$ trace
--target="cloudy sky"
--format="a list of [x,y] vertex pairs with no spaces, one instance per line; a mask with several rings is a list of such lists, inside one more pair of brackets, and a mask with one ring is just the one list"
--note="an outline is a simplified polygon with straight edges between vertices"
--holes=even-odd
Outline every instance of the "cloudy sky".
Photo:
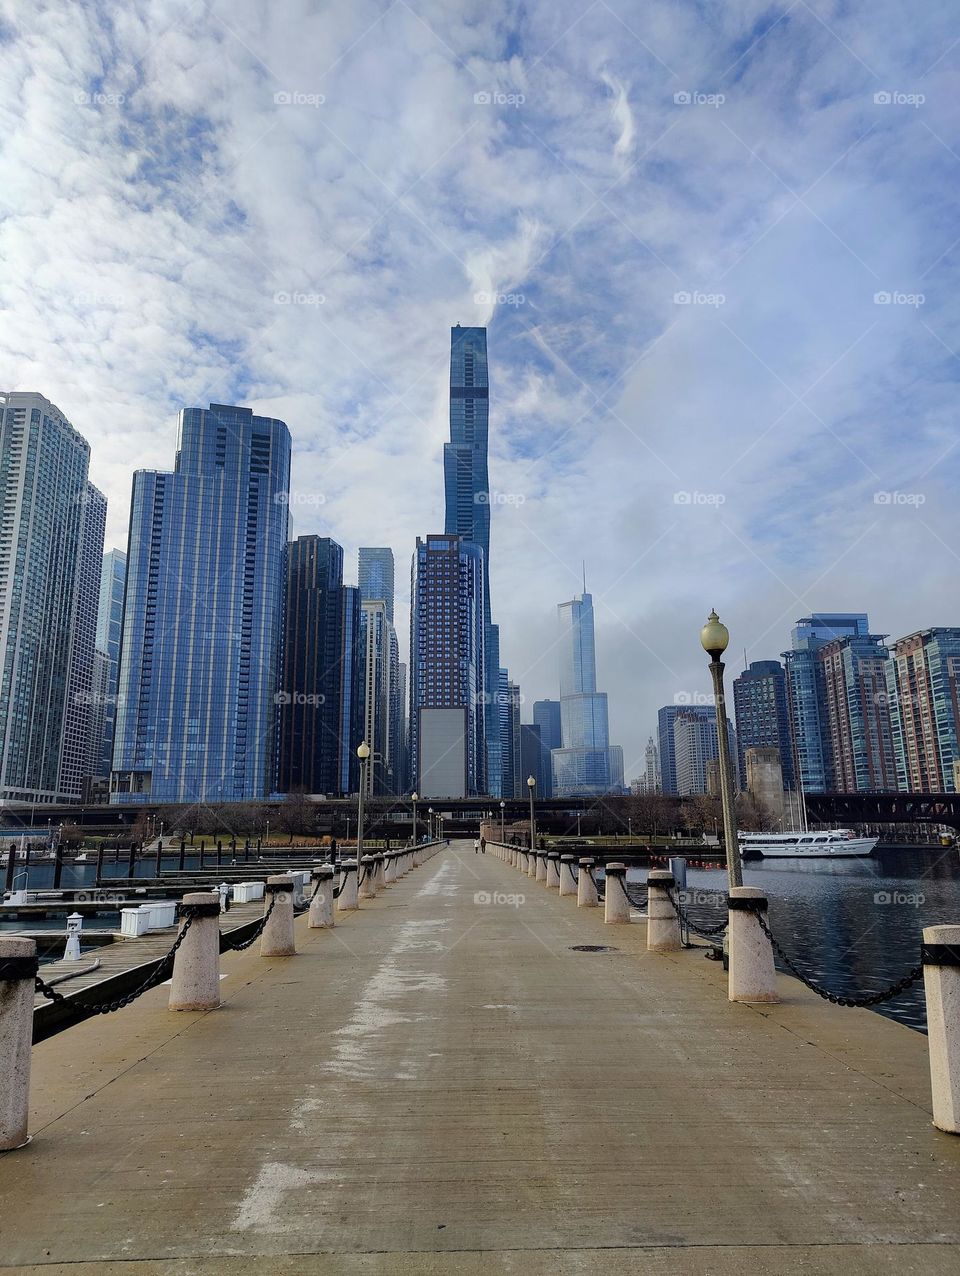
[[491,367],[492,582],[503,656],[527,701],[557,693],[555,604],[579,591],[583,559],[595,599],[600,685],[610,692],[612,741],[624,744],[628,779],[637,774],[658,706],[709,689],[697,630],[713,605],[732,629],[730,666],[780,653],[794,619],[815,609],[869,610],[874,630],[896,636],[930,624],[960,624],[957,411],[960,257],[960,12],[950,0],[797,0],[793,2],[400,0],[60,3],[0,1],[0,387],[45,393],[92,442],[92,479],[109,494],[108,545],[124,545],[133,468],[171,468],[180,406],[235,401],[287,421],[294,439],[293,530],[337,537],[353,566],[359,544],[392,544],[404,595],[414,536],[441,529],[449,326],[488,324]]

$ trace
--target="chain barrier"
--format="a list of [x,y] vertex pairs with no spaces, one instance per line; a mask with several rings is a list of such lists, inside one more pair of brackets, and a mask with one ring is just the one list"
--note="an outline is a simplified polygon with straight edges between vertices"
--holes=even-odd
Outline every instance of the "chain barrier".
[[712,927],[698,925],[692,921],[688,911],[684,909],[672,891],[668,889],[667,896],[678,918],[682,927],[700,937],[709,941],[714,941],[721,936],[727,928],[727,920],[726,917],[720,925]]
[[242,941],[231,941],[225,933],[220,934],[220,951],[243,951],[251,946],[261,936],[266,924],[276,905],[278,894],[273,894],[269,907],[263,915],[251,936]]
[[624,893],[629,903],[638,910],[642,910],[648,907],[648,895],[645,890],[641,898],[636,893],[631,891],[628,885],[625,875],[621,884]]
[[579,870],[578,865],[574,862],[566,862],[565,864],[561,864],[561,874],[563,866],[567,867],[570,871],[574,884],[579,884]]
[[802,971],[774,937],[762,912],[758,910],[755,914],[760,928],[769,940],[775,954],[793,975],[818,996],[832,1003],[847,1007],[864,1008],[874,1006],[899,995],[923,977],[923,965],[919,964],[890,986],[878,992],[854,997],[836,994],[813,981]]
[[163,982],[168,976],[174,957],[184,940],[193,922],[193,917],[188,915],[176,941],[168,952],[158,963],[154,970],[134,991],[112,1001],[103,1003],[87,1004],[66,997],[45,981],[37,974],[35,978],[35,990],[54,1004],[68,1003],[80,1019],[100,1014],[113,1013],[125,1007],[145,993]]
[[603,901],[605,898],[605,882],[601,884],[597,880],[593,869],[587,867],[586,871],[597,893],[598,901]]

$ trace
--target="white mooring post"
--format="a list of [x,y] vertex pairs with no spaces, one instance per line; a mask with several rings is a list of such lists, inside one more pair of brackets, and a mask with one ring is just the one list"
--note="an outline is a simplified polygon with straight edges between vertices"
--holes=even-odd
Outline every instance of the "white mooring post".
[[36,943],[32,940],[19,938],[1,938],[0,943],[0,1079],[0,1151],[7,1151],[24,1146],[29,1141],[28,1121],[35,979],[38,969]]
[[311,872],[311,881],[313,888],[308,917],[308,928],[329,928],[334,926],[333,889],[334,867],[330,864],[322,864],[314,867]]
[[386,889],[385,871],[386,856],[382,853],[376,853],[374,856],[374,884],[376,893],[380,893]]
[[189,923],[189,929],[175,955],[171,978],[168,1008],[172,1011],[204,1011],[217,1008],[220,1004],[219,954],[220,932],[219,927],[220,897],[217,891],[186,893],[177,914],[182,922],[181,930]]
[[261,934],[260,955],[264,957],[290,956],[296,953],[294,929],[294,882],[289,875],[281,874],[268,877],[265,889],[265,910],[274,901],[274,906]]
[[577,901],[578,907],[597,907],[599,902],[597,890],[593,876],[596,860],[587,856],[579,859],[579,870],[577,892]]
[[546,852],[536,850],[535,855],[536,865],[534,877],[537,882],[545,882],[547,877],[547,859]]
[[66,933],[67,937],[63,961],[79,961],[81,957],[81,938],[83,923],[83,916],[76,912],[68,916]]
[[360,859],[361,878],[359,886],[359,898],[362,900],[375,898],[376,894],[375,867],[374,856],[366,855]]
[[625,892],[626,864],[615,862],[605,865],[605,923],[617,924],[630,922],[630,906]]
[[559,873],[559,852],[549,852],[546,857],[546,868],[545,883],[547,888],[551,890],[558,890],[560,880]]
[[396,853],[391,852],[386,854],[384,868],[384,885],[392,885],[395,881],[397,877],[397,869],[398,857]]
[[946,1132],[960,1134],[960,925],[942,925],[923,928],[922,964],[927,1012],[928,1045],[931,1077],[933,1125]]
[[560,856],[559,885],[559,896],[572,896],[577,894],[577,880],[574,874],[573,865],[575,861],[575,857],[569,853]]
[[681,943],[679,920],[669,895],[675,884],[673,875],[667,870],[650,870],[647,881],[648,891],[647,951],[668,952],[681,950]]
[[341,912],[352,911],[358,909],[357,864],[356,859],[348,859],[340,862],[339,866],[341,874],[341,890],[336,902],[337,910]]
[[728,943],[729,957],[728,980],[728,1000],[736,1002],[761,1003],[775,1003],[779,1001],[772,947],[759,922],[760,917],[766,918],[768,896],[756,887],[731,887],[728,897]]

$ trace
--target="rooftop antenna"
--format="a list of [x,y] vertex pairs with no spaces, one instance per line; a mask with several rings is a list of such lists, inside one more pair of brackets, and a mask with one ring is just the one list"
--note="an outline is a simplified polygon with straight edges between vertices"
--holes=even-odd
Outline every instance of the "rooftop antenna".
[[582,560],[583,589],[583,593],[586,594],[585,564],[585,560]]

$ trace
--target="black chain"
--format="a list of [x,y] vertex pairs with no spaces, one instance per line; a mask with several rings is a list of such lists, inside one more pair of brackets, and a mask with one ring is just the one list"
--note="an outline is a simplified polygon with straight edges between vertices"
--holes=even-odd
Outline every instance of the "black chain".
[[682,926],[702,938],[712,941],[719,937],[727,928],[728,923],[726,918],[716,927],[699,926],[691,921],[690,916],[675,897],[671,889],[667,889],[667,896]]
[[158,963],[154,970],[140,986],[130,993],[109,1002],[91,1004],[79,1002],[56,991],[52,985],[47,984],[38,974],[35,979],[35,990],[55,1004],[68,1002],[79,1018],[83,1018],[101,1014],[113,1013],[125,1007],[148,991],[162,983],[167,976],[175,954],[183,942],[193,922],[193,917],[187,917],[181,931],[171,949]]
[[648,895],[645,891],[642,898],[638,896],[630,890],[625,876],[621,883],[624,893],[628,901],[634,908],[641,909],[648,907]]
[[220,940],[221,951],[243,951],[250,947],[261,936],[266,924],[276,905],[279,894],[275,893],[272,897],[269,907],[260,920],[251,936],[242,941],[231,941],[226,934],[221,933]]
[[866,1008],[883,1002],[899,995],[923,977],[923,965],[919,964],[901,978],[884,990],[874,993],[853,997],[835,994],[812,981],[796,964],[774,937],[762,912],[758,911],[755,915],[761,929],[770,941],[773,950],[790,972],[808,988],[822,998],[832,1003],[847,1007]]
[[602,886],[596,879],[593,869],[587,868],[587,872],[590,879],[593,884],[598,896],[598,900],[605,900],[605,882]]
[[568,862],[561,865],[561,873],[563,867],[567,867],[570,871],[573,880],[576,885],[579,881],[579,870],[577,865],[572,862]]

